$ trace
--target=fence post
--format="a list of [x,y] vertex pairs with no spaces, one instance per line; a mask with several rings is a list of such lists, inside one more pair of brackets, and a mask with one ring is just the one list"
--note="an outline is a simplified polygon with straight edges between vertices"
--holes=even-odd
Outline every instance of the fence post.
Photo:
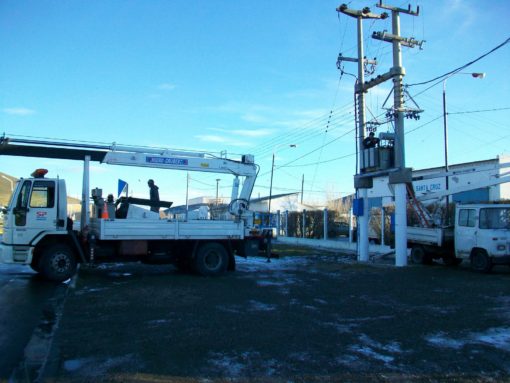
[[302,237],[305,238],[306,236],[305,237],[306,221],[306,209],[303,209],[302,230]]
[[288,234],[288,222],[289,212],[287,209],[285,212],[285,235],[286,237],[290,236]]
[[349,211],[349,243],[352,243],[353,241],[353,211],[352,207]]
[[384,207],[381,207],[381,245],[384,245],[385,243],[385,211]]
[[323,229],[324,233],[323,236],[324,240],[327,240],[328,238],[328,212],[327,208],[324,209],[323,220]]
[[280,231],[281,225],[280,221],[281,217],[280,210],[277,210],[277,216],[276,229],[276,233],[277,237],[281,234]]

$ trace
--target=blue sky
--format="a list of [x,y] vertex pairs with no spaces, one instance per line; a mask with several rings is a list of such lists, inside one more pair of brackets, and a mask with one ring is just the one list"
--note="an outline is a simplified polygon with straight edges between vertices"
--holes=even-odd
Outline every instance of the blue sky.
[[[303,1],[89,1],[3,0],[0,4],[0,128],[7,136],[14,135],[199,150],[218,152],[225,150],[232,155],[252,153],[261,169],[253,196],[268,195],[272,152],[276,155],[273,194],[300,191],[303,176],[306,202],[318,203],[352,193],[355,168],[353,100],[353,77],[346,75],[341,78],[336,66],[337,55],[356,56],[356,21],[334,11],[341,3],[329,0]],[[403,48],[406,85],[428,80],[473,60],[510,37],[507,19],[510,3],[505,0],[487,2],[430,0],[420,3],[412,0],[413,7],[420,5],[420,17],[401,15],[401,36],[425,40],[422,50]],[[447,80],[448,109],[452,113],[449,117],[449,163],[489,159],[510,151],[508,63],[510,59],[510,43],[464,70],[468,72],[487,72],[483,81],[459,74]],[[419,121],[406,120],[406,165],[417,169],[443,165],[442,83],[423,92],[428,86],[410,87],[409,92],[424,111]],[[91,185],[101,187],[108,193],[116,191],[117,177],[128,181],[135,196],[148,196],[147,179],[154,178],[160,187],[162,198],[183,204],[185,197],[186,172],[128,168],[94,165]],[[0,171],[19,177],[27,176],[35,167],[46,166],[51,175],[67,178],[70,195],[81,195],[81,162],[0,157]],[[373,31],[391,30],[390,20],[364,21],[366,55],[379,61],[373,76],[387,72],[391,66],[391,45],[370,38]],[[231,177],[191,173],[190,196],[215,195],[216,178],[220,178],[220,195],[230,196]],[[368,114],[384,120],[383,103],[392,85],[388,82],[367,94]],[[350,8],[370,6],[373,12],[381,12],[371,1],[350,1]],[[345,72],[356,73],[356,64],[345,63]],[[391,4],[407,8],[409,2],[395,1]],[[391,125],[381,125],[378,132],[391,130]],[[460,113],[491,109],[501,109],[492,112]]]

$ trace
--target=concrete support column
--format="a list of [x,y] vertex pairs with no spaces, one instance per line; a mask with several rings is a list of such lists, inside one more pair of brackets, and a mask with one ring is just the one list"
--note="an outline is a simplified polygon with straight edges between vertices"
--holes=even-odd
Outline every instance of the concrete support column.
[[360,262],[369,262],[369,243],[368,228],[369,216],[368,193],[368,189],[360,189],[359,192],[360,197],[363,201],[363,214],[360,216],[358,216],[358,240],[359,252],[358,257]]

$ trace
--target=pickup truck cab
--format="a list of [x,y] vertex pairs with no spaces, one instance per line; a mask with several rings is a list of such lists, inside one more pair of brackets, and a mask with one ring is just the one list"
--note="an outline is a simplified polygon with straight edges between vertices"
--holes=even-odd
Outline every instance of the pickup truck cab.
[[464,205],[457,205],[456,211],[454,235],[455,247],[455,257],[462,259],[470,259],[473,270],[484,272],[488,272],[492,269],[493,265],[500,264],[510,264],[510,204],[468,204]]

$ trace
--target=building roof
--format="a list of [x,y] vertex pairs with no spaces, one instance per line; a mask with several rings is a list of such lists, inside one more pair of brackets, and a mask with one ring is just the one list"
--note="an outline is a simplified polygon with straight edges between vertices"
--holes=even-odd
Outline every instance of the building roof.
[[[299,194],[299,192],[291,192],[293,193],[288,193],[273,195],[271,196],[271,200],[272,200],[285,197]],[[270,199],[269,195],[264,197],[256,198],[252,198],[251,197],[250,202],[260,202],[265,201]]]

